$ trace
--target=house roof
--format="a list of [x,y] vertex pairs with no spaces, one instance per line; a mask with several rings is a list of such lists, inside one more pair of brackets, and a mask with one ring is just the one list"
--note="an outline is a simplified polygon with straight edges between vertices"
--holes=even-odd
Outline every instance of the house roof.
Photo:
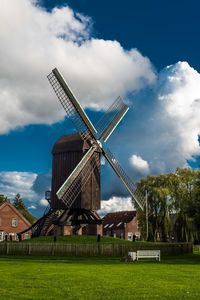
[[118,229],[122,229],[124,228],[124,224],[127,223],[131,222],[136,215],[136,211],[121,211],[123,212],[119,212],[109,213],[103,217],[103,227],[105,230]]
[[27,226],[30,227],[31,225],[27,219],[12,205],[9,199],[8,199],[0,205],[0,213],[1,211],[4,207],[9,206],[11,210],[12,209],[15,213],[17,216],[18,214],[18,217],[22,219]]

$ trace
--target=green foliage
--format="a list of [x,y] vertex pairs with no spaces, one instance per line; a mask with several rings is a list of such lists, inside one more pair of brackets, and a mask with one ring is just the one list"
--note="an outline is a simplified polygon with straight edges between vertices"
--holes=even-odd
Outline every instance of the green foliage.
[[30,214],[28,210],[24,209],[19,211],[21,212],[20,213],[32,224],[34,223],[34,217]]
[[0,195],[0,205],[5,202],[7,198],[3,195],[1,193]]
[[[143,178],[137,185],[138,189],[142,191],[143,193],[148,192],[149,239],[153,241],[159,241],[157,240],[167,241],[171,235],[175,235],[178,241],[192,241],[198,230],[200,233],[200,170],[196,170],[188,168],[183,169],[177,168],[176,173],[162,174],[159,176],[147,176],[147,178]],[[136,204],[139,223],[143,236],[146,236],[146,221],[145,217],[146,211],[142,212]],[[170,216],[175,214],[174,224],[171,223]]]
[[20,194],[19,193],[17,194],[16,195],[13,202],[14,207],[18,210],[25,210],[26,208],[26,207],[22,199]]
[[21,196],[18,192],[15,197],[13,203],[14,207],[31,223],[32,225],[34,222],[34,217],[30,214],[25,205],[22,198],[21,197]]

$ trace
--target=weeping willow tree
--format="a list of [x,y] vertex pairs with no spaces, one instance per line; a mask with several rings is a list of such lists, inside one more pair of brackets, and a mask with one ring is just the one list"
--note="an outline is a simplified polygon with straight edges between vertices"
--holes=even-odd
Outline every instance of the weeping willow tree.
[[[143,193],[147,192],[148,202],[148,228],[149,230],[148,235],[148,239],[152,241],[167,241],[169,236],[170,226],[170,215],[169,217],[171,207],[168,195],[169,195],[168,188],[162,186],[163,177],[155,176],[147,176],[147,178],[143,178],[137,185],[137,188]],[[140,230],[141,230],[142,236],[146,236],[146,207],[144,212],[138,207],[137,208],[138,222]]]
[[[148,218],[149,240],[154,241],[167,241],[170,235],[174,235],[178,241],[192,241],[198,227],[200,234],[200,171],[188,168],[184,169],[178,168],[175,173],[171,173],[158,176],[148,176],[142,179],[137,184],[137,188],[145,194],[147,190],[148,200]],[[139,227],[144,238],[146,235],[146,209],[143,211],[134,203],[137,208]],[[172,225],[171,218],[172,214],[175,217]]]

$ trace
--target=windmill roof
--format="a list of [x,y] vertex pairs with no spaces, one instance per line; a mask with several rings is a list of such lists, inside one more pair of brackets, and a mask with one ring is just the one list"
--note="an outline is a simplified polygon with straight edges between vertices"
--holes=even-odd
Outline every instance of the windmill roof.
[[52,154],[67,152],[74,151],[82,151],[90,148],[90,146],[86,143],[88,142],[84,142],[79,134],[80,133],[72,133],[74,134],[70,134],[62,136],[56,141],[52,150]]
[[131,222],[136,215],[136,211],[121,211],[123,212],[119,212],[109,213],[103,217],[103,225],[104,229],[108,230],[113,229],[120,229],[124,228],[124,224],[127,223]]

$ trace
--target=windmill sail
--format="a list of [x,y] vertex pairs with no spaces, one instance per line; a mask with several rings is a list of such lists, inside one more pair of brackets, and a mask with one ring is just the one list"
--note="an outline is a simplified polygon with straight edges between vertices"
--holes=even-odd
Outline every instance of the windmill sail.
[[66,206],[70,208],[71,207],[81,191],[83,185],[84,187],[87,182],[87,181],[90,177],[91,173],[93,172],[96,167],[99,167],[99,160],[95,157],[95,153],[96,147],[91,147],[84,156],[77,166],[70,175],[65,182],[61,187],[57,193],[57,197],[62,201],[64,202]]
[[143,210],[145,203],[145,197],[137,190],[135,185],[130,178],[125,172],[122,168],[118,161],[114,158],[113,154],[108,150],[108,148],[106,152],[103,148],[103,153],[105,157],[116,173],[121,179],[132,196],[136,202],[140,207]]
[[114,102],[108,109],[105,114],[101,117],[96,126],[98,132],[99,138],[97,139],[105,141],[105,143],[118,124],[122,119],[126,113],[129,109],[123,102],[120,96]]
[[87,181],[97,165],[97,160],[95,158],[95,150],[100,150],[108,161],[117,174],[121,179],[139,206],[143,209],[145,201],[144,197],[136,189],[135,185],[129,177],[124,171],[118,162],[110,152],[103,149],[101,145],[100,141],[106,141],[109,137],[120,121],[125,115],[129,108],[125,105],[120,97],[117,98],[115,102],[111,105],[107,111],[102,117],[97,124],[98,136],[98,140],[95,134],[97,132],[78,101],[75,97],[56,67],[47,77],[64,109],[84,141],[89,141],[91,147],[62,186],[57,193],[57,197],[65,203],[67,207],[71,207],[78,195],[81,191],[82,187]]
[[58,98],[70,119],[83,139],[83,140],[87,140],[91,138],[96,140],[95,134],[96,130],[86,114],[78,101],[75,97],[65,81],[57,69],[56,67],[47,77],[55,92]]

